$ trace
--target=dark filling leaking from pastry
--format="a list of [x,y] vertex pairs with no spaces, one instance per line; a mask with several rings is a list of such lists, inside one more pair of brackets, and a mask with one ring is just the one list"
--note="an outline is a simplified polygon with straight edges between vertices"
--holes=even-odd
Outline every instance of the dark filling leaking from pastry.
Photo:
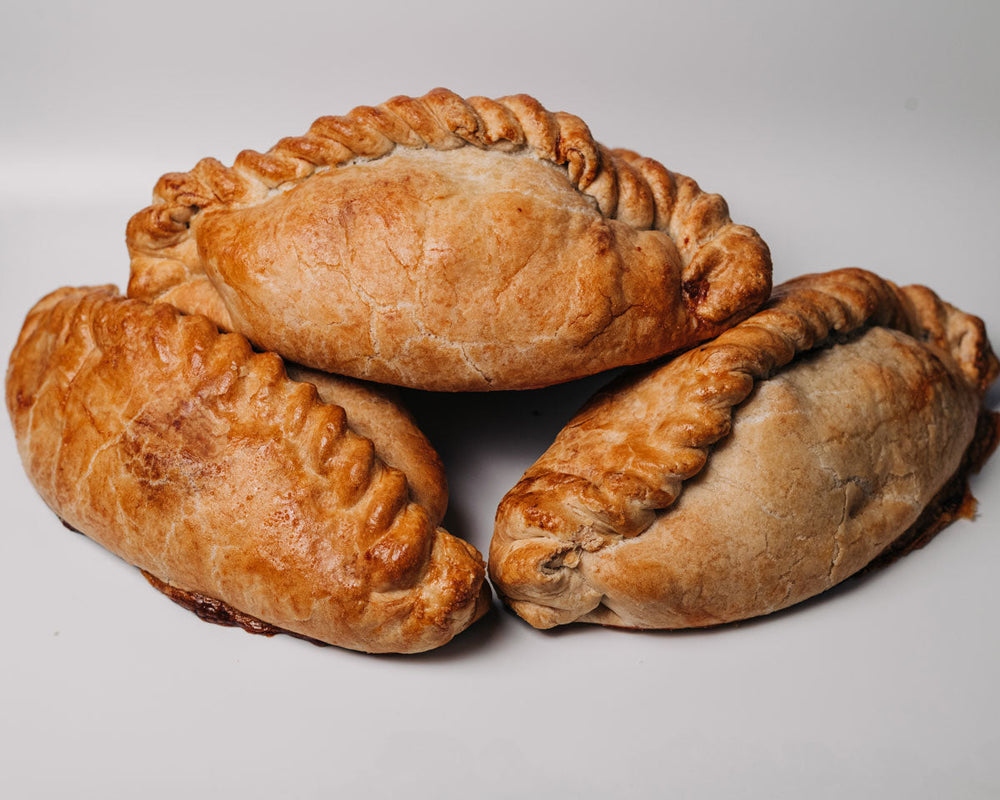
[[[204,621],[227,627],[239,627],[249,633],[270,637],[279,634],[284,634],[307,641],[318,646],[327,646],[326,643],[271,624],[245,613],[222,601],[197,592],[186,591],[161,580],[145,570],[138,569],[151,586],[182,607],[190,611]],[[87,536],[65,520],[59,517],[59,521],[67,529],[82,536]]]
[[239,627],[249,633],[270,637],[279,634],[286,634],[312,643],[318,646],[328,646],[323,642],[276,626],[245,613],[222,601],[197,592],[186,591],[162,581],[145,570],[139,570],[151,586],[165,595],[174,602],[192,612],[204,621],[228,627]]

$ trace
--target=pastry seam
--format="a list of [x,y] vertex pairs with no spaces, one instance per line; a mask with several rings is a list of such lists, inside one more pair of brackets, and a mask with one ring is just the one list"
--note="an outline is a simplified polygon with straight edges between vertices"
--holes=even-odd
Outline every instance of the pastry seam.
[[[753,229],[732,223],[724,198],[703,192],[693,179],[670,171],[656,161],[627,150],[612,150],[595,141],[584,121],[572,114],[548,111],[535,99],[521,93],[495,100],[482,97],[463,98],[440,87],[419,98],[398,96],[376,107],[360,106],[341,117],[319,117],[304,136],[283,138],[265,154],[245,149],[229,168],[212,158],[202,159],[190,172],[165,174],[154,187],[154,204],[132,216],[125,236],[132,259],[144,259],[131,279],[136,286],[149,282],[142,295],[160,295],[198,275],[196,254],[176,251],[190,237],[191,221],[200,211],[214,207],[248,207],[266,201],[276,189],[292,188],[319,171],[385,157],[398,148],[450,150],[466,146],[527,154],[563,169],[573,187],[596,203],[601,214],[640,230],[657,230],[668,234],[681,256],[685,293],[696,306],[702,271],[712,268],[711,252],[747,238],[758,256],[749,262],[770,261],[766,246]],[[160,268],[167,274],[152,276]]]
[[[604,473],[599,468],[572,473],[559,469],[558,457],[545,454],[524,476],[498,510],[498,519],[531,504],[531,495],[543,499],[553,481],[572,488],[562,506],[572,519],[563,520],[563,531],[577,538],[582,532],[589,537],[586,544],[561,537],[556,529],[549,531],[552,542],[560,545],[553,557],[558,560],[577,545],[591,551],[639,535],[652,524],[656,513],[674,504],[682,492],[683,482],[703,471],[711,447],[730,433],[733,409],[749,396],[755,384],[790,363],[796,356],[876,325],[898,330],[926,343],[939,358],[950,360],[968,386],[980,391],[998,375],[998,362],[989,347],[981,321],[955,309],[921,287],[900,288],[863,269],[845,269],[826,274],[802,276],[779,287],[767,307],[734,330],[724,332],[716,340],[690,350],[665,367],[678,376],[674,411],[655,435],[667,444],[652,458],[635,458],[641,469]],[[539,526],[520,526],[523,540],[539,537]],[[557,437],[556,443],[570,439],[576,421]],[[685,386],[684,374],[693,375],[698,386]],[[746,333],[753,328],[757,341],[748,346]],[[708,421],[700,425],[691,422],[708,412]],[[705,376],[712,378],[704,389]],[[664,470],[661,465],[676,465]]]

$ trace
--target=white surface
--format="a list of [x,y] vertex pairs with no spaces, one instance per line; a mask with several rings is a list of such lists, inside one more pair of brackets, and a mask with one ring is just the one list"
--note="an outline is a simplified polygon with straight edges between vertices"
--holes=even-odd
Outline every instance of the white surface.
[[[953,525],[928,546],[873,577],[775,618],[714,632],[639,634],[584,628],[541,634],[499,610],[443,650],[420,657],[373,657],[206,625],[151,590],[137,572],[61,526],[27,484],[7,424],[0,427],[4,521],[0,544],[5,635],[0,670],[0,793],[7,797],[480,797],[997,797],[1000,699],[997,687],[1000,538],[1000,457],[976,479],[980,519]],[[830,3],[550,3],[304,4],[129,4],[4,5],[0,54],[0,349],[8,353],[29,305],[58,285],[126,281],[125,220],[143,205],[161,172],[189,169],[204,154],[230,162],[241,147],[264,149],[283,135],[303,132],[314,117],[444,84],[463,94],[532,93],[548,106],[578,113],[603,142],[640,150],[725,195],[735,220],[757,227],[772,248],[776,278],[847,265],[865,266],[900,282],[926,282],[953,303],[982,316],[1000,339],[996,234],[1000,172],[1000,58],[992,40],[1000,26],[1000,7],[993,3]],[[516,396],[412,396],[419,417],[447,461],[453,496],[450,528],[485,550],[496,504],[598,381]]]

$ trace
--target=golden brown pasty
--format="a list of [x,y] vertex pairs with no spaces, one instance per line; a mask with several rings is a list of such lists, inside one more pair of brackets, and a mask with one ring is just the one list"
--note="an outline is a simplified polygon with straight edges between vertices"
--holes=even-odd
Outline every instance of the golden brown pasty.
[[639,628],[679,628],[711,625],[773,612],[816,594],[845,579],[894,546],[904,545],[956,511],[942,506],[942,487],[959,471],[950,499],[964,499],[963,455],[985,449],[996,422],[981,406],[985,390],[998,371],[981,321],[946,305],[925,287],[898,288],[865,271],[848,270],[799,278],[779,287],[767,308],[714,340],[597,397],[573,419],[500,504],[490,555],[490,572],[496,587],[516,612],[537,628],[578,621]]
[[27,316],[7,372],[7,403],[25,470],[47,504],[67,523],[146,572],[153,584],[204,617],[267,632],[278,629],[356,650],[414,652],[440,646],[479,617],[489,605],[482,560],[474,548],[438,527],[446,501],[444,478],[436,455],[405,414],[383,397],[347,381],[295,371],[320,387],[289,379],[278,355],[254,353],[242,335],[221,333],[204,317],[183,315],[170,306],[120,298],[113,287],[58,290],[40,301]]
[[398,97],[380,105],[317,120],[304,136],[283,139],[265,154],[244,150],[230,169],[213,159],[203,159],[189,172],[164,175],[154,189],[154,204],[133,216],[126,232],[132,267],[129,296],[169,302],[186,312],[204,314],[224,329],[240,331],[259,347],[325,371],[431,390],[483,390],[539,387],[646,360],[711,337],[749,314],[769,296],[771,264],[767,247],[753,229],[731,223],[724,199],[701,191],[695,181],[627,150],[610,150],[594,141],[586,125],[574,115],[549,112],[529,96],[463,99],[440,88],[420,98]]

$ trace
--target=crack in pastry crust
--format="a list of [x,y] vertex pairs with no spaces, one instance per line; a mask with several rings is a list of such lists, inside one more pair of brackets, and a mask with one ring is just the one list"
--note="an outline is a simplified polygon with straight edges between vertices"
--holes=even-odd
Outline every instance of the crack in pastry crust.
[[[239,334],[221,334],[206,318],[183,315],[171,306],[121,298],[113,287],[58,290],[40,301],[28,315],[10,361],[7,377],[7,403],[25,470],[43,499],[69,525],[179,592],[214,598],[247,616],[301,635],[357,650],[415,652],[441,645],[484,613],[489,601],[482,560],[474,548],[438,527],[447,500],[439,460],[409,420],[384,397],[353,384],[299,370],[294,373],[313,384],[288,379],[283,362],[274,353],[255,353]],[[323,401],[341,399],[371,439],[354,431],[342,407]],[[386,464],[379,455],[417,472],[413,490],[403,472]]]
[[[205,158],[189,172],[164,175],[154,189],[154,204],[131,218],[126,236],[132,262],[129,296],[168,301],[187,312],[204,314],[226,330],[240,330],[262,348],[327,371],[430,389],[530,388],[644,360],[713,336],[757,307],[770,290],[770,255],[754,230],[731,222],[725,201],[653,160],[598,144],[579,117],[547,110],[527,95],[464,99],[442,88],[419,98],[397,97],[377,107],[358,107],[343,117],[320,117],[304,136],[283,139],[265,154],[244,150],[231,168]],[[607,283],[624,288],[623,302],[607,316],[595,311]],[[379,303],[373,301],[378,285],[394,290]],[[281,318],[268,312],[274,304],[283,306]],[[500,296],[514,283],[514,296]]]
[[[998,369],[981,321],[952,308],[924,287],[899,287],[859,269],[798,278],[779,287],[765,309],[711,342],[601,393],[573,419],[500,504],[490,557],[491,577],[514,609],[537,627],[580,620],[636,627],[685,627],[707,625],[767,613],[825,589],[864,566],[908,528],[957,467],[967,446],[976,447],[974,432],[984,393]],[[821,391],[825,369],[842,381],[847,397]],[[741,435],[729,436],[736,419]],[[828,497],[828,512],[817,511]]]

